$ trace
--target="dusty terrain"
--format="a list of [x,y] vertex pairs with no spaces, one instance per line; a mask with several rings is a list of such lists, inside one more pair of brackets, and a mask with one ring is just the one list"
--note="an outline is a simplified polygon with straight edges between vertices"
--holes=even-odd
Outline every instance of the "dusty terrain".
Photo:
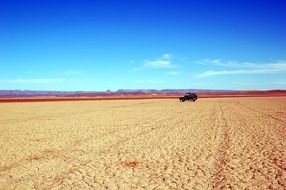
[[131,189],[230,189],[286,189],[286,97],[274,97],[272,98],[226,98],[200,99],[194,103],[187,102],[181,103],[176,100],[121,100],[99,101],[47,102],[23,103],[0,103],[0,190],[19,189],[122,189],[126,190]]

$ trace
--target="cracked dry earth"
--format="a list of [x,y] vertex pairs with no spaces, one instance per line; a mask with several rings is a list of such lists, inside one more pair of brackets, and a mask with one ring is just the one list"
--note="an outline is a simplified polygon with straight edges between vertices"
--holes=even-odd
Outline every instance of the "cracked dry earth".
[[160,189],[164,190],[171,189],[240,189],[286,189],[286,97],[273,97],[271,98],[238,98],[200,99],[194,103],[181,103],[176,100],[146,100],[55,102],[27,103],[8,103],[0,104],[0,190],[20,189],[99,189]]

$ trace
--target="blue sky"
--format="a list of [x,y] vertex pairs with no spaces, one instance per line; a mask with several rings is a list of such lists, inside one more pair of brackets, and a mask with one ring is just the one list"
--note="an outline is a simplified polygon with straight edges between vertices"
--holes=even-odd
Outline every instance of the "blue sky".
[[0,0],[0,89],[59,90],[154,89],[179,88],[262,90],[267,89],[286,89],[286,1],[272,0],[251,1],[247,0],[200,0],[138,0],[134,1],[120,0],[93,1],[81,0],[76,1],[70,0],[36,0],[32,1]]

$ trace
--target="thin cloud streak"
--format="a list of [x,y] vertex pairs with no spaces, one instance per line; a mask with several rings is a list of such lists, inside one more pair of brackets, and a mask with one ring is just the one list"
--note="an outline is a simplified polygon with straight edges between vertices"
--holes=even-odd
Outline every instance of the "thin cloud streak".
[[201,73],[196,76],[198,78],[202,78],[215,76],[224,75],[228,75],[249,74],[272,74],[282,72],[286,72],[286,61],[280,61],[278,62],[261,64],[248,62],[244,62],[240,63],[235,61],[228,61],[224,62],[218,59],[214,60],[204,60],[203,64],[207,64],[206,63],[222,67],[240,68],[241,69],[233,70],[208,70]]
[[173,68],[176,66],[172,64],[170,60],[165,60],[161,59],[163,60],[146,61],[145,62],[143,66],[146,67],[158,69],[162,69]]
[[199,62],[199,63],[207,65],[207,64],[211,64],[212,65],[224,67],[248,68],[252,68],[269,69],[277,68],[279,69],[283,68],[286,69],[286,61],[284,60],[275,62],[267,63],[258,63],[246,62],[228,61],[224,61],[220,59],[208,60],[210,59],[206,59],[201,62]]
[[169,54],[163,54],[160,58],[153,60],[148,60],[144,61],[144,64],[140,67],[144,68],[161,69],[169,69],[178,67],[176,65],[172,63],[172,56]]
[[210,71],[206,71],[196,76],[199,78],[209,77],[221,75],[229,75],[246,74],[266,74],[273,73],[273,71],[265,70],[226,70],[216,71],[208,70]]

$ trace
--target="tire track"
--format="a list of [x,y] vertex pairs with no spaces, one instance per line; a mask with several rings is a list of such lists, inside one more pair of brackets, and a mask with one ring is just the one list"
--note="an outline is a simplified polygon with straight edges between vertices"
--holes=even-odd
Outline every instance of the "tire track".
[[[284,138],[278,135],[276,130],[272,130],[276,127],[273,123],[267,125],[269,117],[265,117],[260,119],[256,119],[257,117],[253,112],[253,110],[241,106],[237,109],[232,109],[227,118],[232,119],[232,124],[235,128],[234,136],[232,138],[233,146],[230,150],[228,155],[230,160],[228,170],[228,176],[232,176],[228,183],[233,187],[238,188],[239,185],[248,184],[248,187],[263,189],[285,189],[286,185],[285,181],[286,177],[286,152]],[[280,123],[280,121],[273,120],[269,118],[273,121]],[[240,146],[233,149],[233,148],[238,145]]]
[[222,138],[217,150],[217,158],[216,162],[214,166],[214,171],[212,185],[213,183],[213,188],[218,189],[226,188],[227,178],[226,170],[229,160],[227,153],[227,151],[230,147],[230,130],[225,117],[224,114],[221,104],[219,104],[218,107],[217,114],[218,112],[217,117],[219,121],[219,125],[216,127],[219,127],[221,131],[222,135],[221,133]]

